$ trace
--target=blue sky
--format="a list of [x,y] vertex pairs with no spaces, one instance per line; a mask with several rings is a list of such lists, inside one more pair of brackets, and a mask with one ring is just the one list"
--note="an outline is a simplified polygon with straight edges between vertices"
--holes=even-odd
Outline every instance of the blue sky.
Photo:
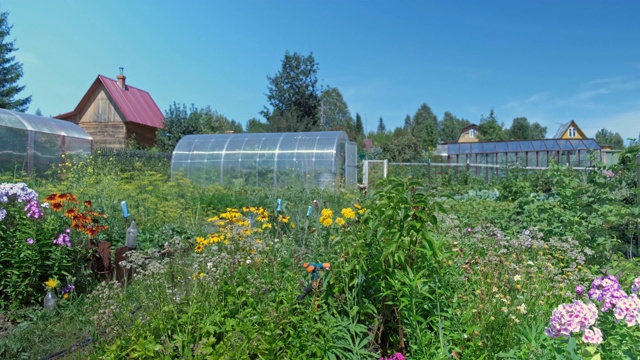
[[402,125],[406,114],[413,115],[422,103],[427,103],[441,120],[445,110],[475,123],[493,107],[498,120],[509,126],[514,117],[522,116],[548,127],[547,136],[552,136],[561,124],[574,119],[589,137],[603,127],[627,137],[638,137],[640,130],[640,1],[545,1],[430,1],[298,0],[155,1],[4,0],[0,11],[9,11],[9,22],[14,25],[11,35],[19,49],[15,57],[23,64],[25,93],[34,96],[29,112],[40,108],[45,115],[55,115],[73,110],[98,74],[114,78],[122,66],[129,84],[148,91],[163,112],[174,102],[208,106],[244,125],[266,105],[267,76],[278,72],[285,52],[312,53],[319,64],[319,85],[337,87],[343,95],[353,116],[358,113],[367,118],[367,130],[374,130],[381,116],[389,130]]

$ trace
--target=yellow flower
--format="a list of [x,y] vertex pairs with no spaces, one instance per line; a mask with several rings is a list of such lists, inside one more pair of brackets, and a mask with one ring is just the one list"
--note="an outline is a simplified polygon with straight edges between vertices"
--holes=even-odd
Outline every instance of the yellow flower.
[[325,218],[321,218],[321,222],[323,226],[328,227],[333,223],[331,217],[327,217]]
[[63,294],[63,298],[66,299],[70,298],[69,297],[69,295],[70,294],[67,293]]
[[326,218],[331,218],[333,215],[333,213],[331,209],[323,209],[321,212],[321,217]]
[[362,209],[360,208],[362,207],[358,204],[353,204],[353,207],[358,210]]
[[339,225],[342,226],[345,224],[345,220],[343,218],[339,217],[334,221]]
[[202,252],[204,248],[203,245],[199,244],[198,244],[195,249],[195,252],[198,253]]
[[272,227],[271,223],[264,223],[262,226],[263,229],[269,228],[273,228]]
[[220,220],[219,219],[219,217],[218,216],[214,216],[214,217],[208,219],[207,221],[211,222],[216,221]]
[[351,219],[355,218],[355,212],[350,208],[343,208],[341,212],[342,216],[347,219]]
[[58,286],[59,282],[55,279],[50,278],[44,283],[48,288],[52,290]]
[[291,223],[290,225],[292,229],[295,229],[296,226],[295,223]]

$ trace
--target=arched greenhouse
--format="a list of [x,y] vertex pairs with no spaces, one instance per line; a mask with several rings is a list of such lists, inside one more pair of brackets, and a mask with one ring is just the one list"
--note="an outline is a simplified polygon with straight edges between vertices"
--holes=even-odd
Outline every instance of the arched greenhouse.
[[0,108],[0,172],[17,170],[31,173],[45,173],[52,165],[60,163],[63,154],[76,155],[74,154],[91,155],[93,138],[79,126],[71,122],[12,111]]
[[256,186],[277,186],[299,184],[303,186],[333,187],[343,185],[348,187],[357,185],[357,150],[356,143],[349,141],[347,134],[342,131],[325,131],[321,132],[215,134],[189,135],[182,138],[176,146],[172,156],[171,167],[172,176],[180,172],[188,178],[202,184],[247,185]]

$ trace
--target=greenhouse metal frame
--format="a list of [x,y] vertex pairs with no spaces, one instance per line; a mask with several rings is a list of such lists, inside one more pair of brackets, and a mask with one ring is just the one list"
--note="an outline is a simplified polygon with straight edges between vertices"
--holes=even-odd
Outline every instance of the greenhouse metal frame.
[[2,109],[0,109],[0,171],[15,171],[16,168],[29,174],[40,174],[50,169],[52,165],[60,163],[63,159],[62,154],[77,155],[91,155],[93,140],[89,134],[76,124],[67,121],[55,119]]
[[320,132],[214,134],[189,135],[184,137],[178,142],[172,155],[171,166],[172,177],[179,172],[196,183],[207,184],[267,186],[279,186],[297,184],[304,186],[332,187],[337,186],[352,186],[357,184],[357,147],[355,142],[349,141],[347,134],[342,131],[324,131]]
[[445,144],[439,146],[440,154],[446,162],[463,164],[512,165],[519,165],[525,167],[536,167],[543,168],[548,166],[550,161],[554,160],[558,164],[576,167],[587,167],[593,165],[592,152],[596,150],[598,157],[601,148],[594,139],[542,139],[538,140],[521,140],[494,142],[478,142]]

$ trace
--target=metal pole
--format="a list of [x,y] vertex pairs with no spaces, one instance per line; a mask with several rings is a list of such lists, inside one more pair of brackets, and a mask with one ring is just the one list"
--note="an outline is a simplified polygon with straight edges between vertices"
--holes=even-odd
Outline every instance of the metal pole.
[[368,188],[368,182],[369,166],[369,161],[367,160],[363,160],[363,184],[365,187],[365,189]]

